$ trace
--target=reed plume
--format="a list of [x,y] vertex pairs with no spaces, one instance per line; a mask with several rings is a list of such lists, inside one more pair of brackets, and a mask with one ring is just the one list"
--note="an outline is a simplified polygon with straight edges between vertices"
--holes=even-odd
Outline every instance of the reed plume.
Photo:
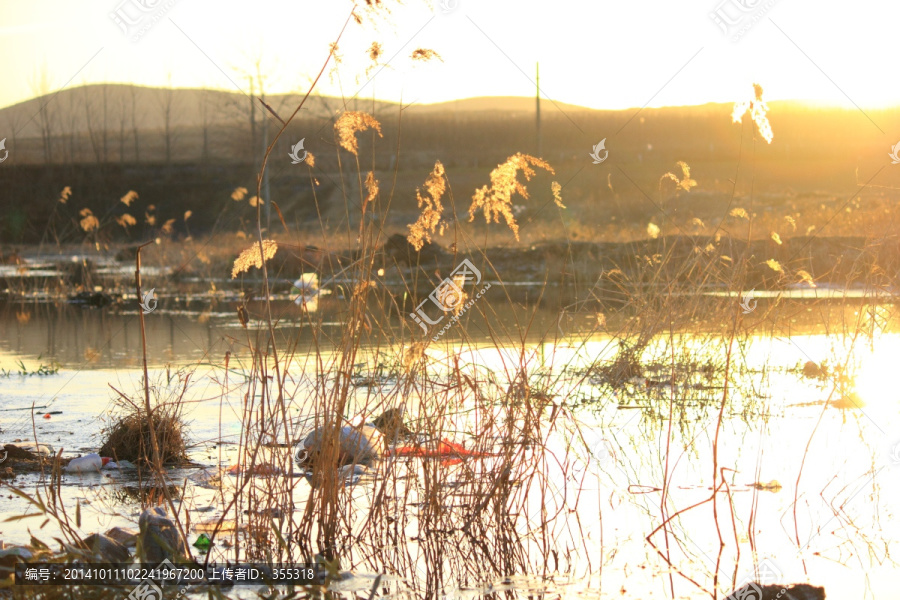
[[90,209],[84,208],[79,213],[82,218],[80,221],[80,226],[84,232],[89,233],[98,229],[100,225],[99,220],[95,217]]
[[139,197],[137,192],[133,190],[129,190],[125,195],[120,198],[120,202],[130,207],[134,200]]
[[685,161],[677,161],[677,165],[681,168],[682,173],[682,177],[680,178],[672,172],[667,172],[661,177],[660,184],[666,180],[674,181],[677,189],[681,189],[685,191],[690,192],[692,188],[698,185],[696,181],[691,178],[690,173],[690,167]]
[[770,144],[773,138],[773,132],[767,116],[768,107],[762,97],[763,91],[762,86],[754,82],[754,99],[749,101],[740,101],[735,104],[732,115],[733,122],[740,123],[744,114],[749,111],[751,117],[763,139]]
[[431,243],[431,236],[440,227],[440,234],[443,234],[443,228],[440,224],[443,210],[441,199],[446,189],[444,167],[440,161],[436,161],[434,168],[425,181],[425,193],[423,194],[420,188],[416,188],[417,204],[421,211],[416,222],[407,226],[410,232],[407,238],[409,243],[418,251],[423,247],[426,242]]
[[356,136],[357,132],[373,129],[378,133],[379,137],[383,137],[380,123],[373,117],[367,113],[359,111],[347,111],[341,115],[334,125],[335,131],[339,139],[339,143],[341,147],[355,155],[358,155],[358,141]]
[[555,204],[560,208],[565,209],[566,207],[563,203],[561,197],[561,185],[555,181],[551,183],[551,190],[553,199]]
[[499,223],[502,216],[518,242],[518,232],[519,228],[512,211],[512,195],[517,193],[525,199],[530,198],[526,186],[518,181],[517,177],[520,169],[528,182],[536,174],[532,166],[544,169],[550,173],[555,174],[554,169],[544,160],[522,153],[516,153],[494,169],[490,174],[491,184],[478,189],[473,196],[471,205],[469,209],[470,222],[474,220],[476,211],[482,210],[487,224],[492,222]]
[[125,213],[120,216],[116,218],[117,224],[126,229],[131,226],[135,226],[137,223],[136,219],[132,215]]
[[249,271],[250,267],[262,268],[264,261],[273,258],[278,249],[277,242],[273,240],[263,240],[262,244],[263,248],[263,256],[260,256],[260,251],[259,244],[255,243],[241,253],[234,262],[231,278],[235,279],[238,274]]

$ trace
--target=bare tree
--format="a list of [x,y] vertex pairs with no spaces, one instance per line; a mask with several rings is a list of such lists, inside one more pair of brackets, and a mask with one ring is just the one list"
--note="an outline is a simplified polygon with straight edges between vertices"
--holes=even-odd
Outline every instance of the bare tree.
[[8,136],[7,145],[7,149],[11,148],[16,149],[17,134],[20,129],[20,124],[24,119],[24,113],[14,110],[3,111],[6,117]]
[[58,147],[58,154],[62,163],[67,164],[74,162],[74,154],[75,142],[73,138],[76,130],[76,125],[77,117],[72,114],[72,108],[71,91],[65,91],[59,93],[54,101],[56,107],[57,119],[59,126],[57,137]]
[[250,145],[255,163],[255,159],[257,152],[256,110],[255,89],[255,85],[253,75],[247,75],[250,91],[248,98],[249,104],[250,134]]
[[223,95],[223,102],[216,107],[222,121],[228,123],[230,127],[235,127],[234,123],[238,123],[237,130],[229,134],[230,142],[224,150],[231,158],[252,161],[256,151],[253,141],[256,137],[255,115],[252,101],[248,102],[246,93],[231,93]]
[[57,100],[60,104],[61,110],[65,115],[68,125],[64,133],[64,147],[66,151],[66,159],[71,165],[79,160],[78,153],[79,146],[78,141],[80,137],[77,105],[74,91],[67,91],[65,95]]
[[100,84],[102,115],[102,127],[101,131],[102,149],[102,162],[105,164],[109,162],[108,136],[109,124],[109,116],[108,107],[110,87],[107,83]]
[[140,153],[139,134],[136,115],[137,115],[137,97],[138,91],[137,87],[133,83],[130,87],[131,121],[134,146],[134,160],[136,163],[140,161]]
[[[243,155],[246,160],[252,160],[258,167],[261,159],[261,148],[263,143],[260,128],[263,122],[273,117],[260,107],[258,97],[265,97],[266,78],[263,74],[262,57],[256,57],[250,64],[250,68],[232,67],[240,76],[248,82],[248,91],[242,95],[232,94],[226,97],[225,110],[229,112],[229,118],[236,113],[249,124],[249,139],[242,146],[250,151]],[[277,106],[275,110],[279,110],[282,106]],[[281,102],[283,106],[284,97]]]
[[95,162],[102,163],[102,152],[103,150],[99,136],[95,130],[94,115],[94,86],[84,85],[81,87],[82,101],[85,115],[87,131],[88,135],[94,155]]
[[210,108],[209,106],[211,98],[209,91],[204,89],[200,91],[198,98],[200,119],[201,117],[202,138],[201,161],[208,162],[210,158],[209,151]]
[[123,93],[119,93],[118,97],[119,121],[119,163],[125,163],[125,148],[127,136],[126,130],[127,126],[127,96]]
[[175,91],[171,84],[171,76],[170,74],[168,87],[163,88],[158,98],[159,105],[162,112],[163,122],[164,144],[165,161],[168,165],[173,157],[174,147],[176,140],[176,132],[174,124],[176,96]]
[[35,73],[30,82],[30,86],[32,93],[36,96],[40,106],[38,118],[42,142],[44,162],[48,164],[52,162],[52,136],[54,119],[54,115],[49,105],[52,98],[50,95],[51,83],[46,62],[44,62],[39,73]]

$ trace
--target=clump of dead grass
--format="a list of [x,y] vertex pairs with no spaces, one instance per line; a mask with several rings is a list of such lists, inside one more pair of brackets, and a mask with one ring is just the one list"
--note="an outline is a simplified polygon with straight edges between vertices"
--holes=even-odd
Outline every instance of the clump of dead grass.
[[[124,460],[136,463],[150,464],[152,460],[152,449],[150,421],[142,411],[138,410],[129,414],[120,415],[107,430],[106,438],[100,450],[100,455],[112,457],[115,461]],[[184,433],[184,425],[178,413],[154,411],[152,421],[159,445],[160,459],[164,464],[183,463],[188,460],[186,451],[187,445]]]
[[169,373],[165,384],[150,386],[155,402],[149,417],[140,392],[130,397],[117,390],[118,398],[114,403],[116,407],[110,414],[110,420],[105,428],[100,454],[114,459],[149,465],[153,463],[153,455],[151,435],[156,435],[161,463],[167,464],[187,462],[187,439],[182,400],[187,389],[189,376]]

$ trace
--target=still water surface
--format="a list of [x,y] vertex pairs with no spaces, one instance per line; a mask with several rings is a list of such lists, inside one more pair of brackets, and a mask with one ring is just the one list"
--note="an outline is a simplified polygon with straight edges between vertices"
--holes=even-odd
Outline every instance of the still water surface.
[[[612,386],[589,368],[614,360],[620,345],[609,334],[571,335],[578,322],[558,320],[556,310],[539,317],[535,330],[554,332],[518,347],[487,344],[476,320],[467,342],[454,344],[455,364],[442,346],[427,350],[437,378],[456,367],[483,379],[490,372],[497,390],[507,390],[524,356],[537,383],[565,409],[546,433],[541,490],[527,487],[526,521],[542,512],[569,511],[554,523],[551,539],[563,550],[552,580],[529,578],[447,585],[450,596],[466,597],[492,591],[542,589],[555,597],[668,598],[671,575],[679,598],[703,597],[703,593],[674,570],[709,585],[718,567],[721,587],[752,570],[755,560],[771,559],[784,583],[808,582],[825,586],[829,598],[896,598],[900,525],[900,388],[897,377],[900,336],[886,331],[867,341],[825,333],[753,336],[733,348],[728,399],[719,422],[723,386],[696,373],[678,373],[676,387],[664,383],[672,370],[672,348],[720,358],[729,341],[683,335],[656,338],[643,353],[644,373]],[[97,450],[116,389],[131,394],[140,387],[140,337],[136,313],[84,310],[66,305],[9,305],[0,318],[0,368],[10,372],[1,378],[0,441],[36,440],[72,456]],[[201,523],[221,514],[214,493],[200,475],[234,464],[240,425],[242,378],[248,367],[242,350],[257,332],[239,327],[232,304],[196,303],[161,310],[147,317],[152,381],[166,377],[166,364],[192,374],[186,407],[191,442],[190,458],[201,467],[171,473],[194,525],[190,542],[204,529]],[[84,534],[119,525],[135,527],[139,509],[135,481],[127,473],[64,476],[63,497],[81,504]],[[301,423],[313,411],[308,402],[320,377],[306,352],[314,332],[286,302],[279,332],[302,340],[291,368],[292,416]],[[9,543],[25,543],[31,534],[50,540],[53,524],[39,531],[40,518],[0,524],[0,538]],[[683,512],[670,523],[670,568],[645,538],[668,516]],[[807,378],[799,367],[808,361],[836,365],[847,361],[846,377]],[[386,379],[355,389],[359,406],[376,394],[390,395],[396,382]],[[729,486],[718,496],[718,531],[711,501],[685,511],[709,498],[716,468]],[[365,479],[353,487],[353,501],[364,509],[373,485]],[[463,443],[472,407],[459,406],[455,424]],[[374,369],[382,346],[361,354],[360,374]],[[37,474],[16,477],[14,485],[33,492],[44,481]],[[3,511],[7,515],[22,514],[29,508],[19,498],[7,497]],[[20,365],[30,372],[44,365],[59,365],[59,371],[46,375],[19,375]],[[359,567],[360,589],[368,589],[375,570]],[[302,511],[308,486],[298,484],[295,511]],[[488,470],[500,466],[489,456],[471,468]],[[232,352],[227,388],[222,367],[225,352]],[[429,398],[410,396],[410,413]],[[719,530],[728,545],[719,562]],[[397,582],[398,594],[415,585]],[[651,540],[663,548],[662,531]],[[328,318],[318,332],[328,335]]]

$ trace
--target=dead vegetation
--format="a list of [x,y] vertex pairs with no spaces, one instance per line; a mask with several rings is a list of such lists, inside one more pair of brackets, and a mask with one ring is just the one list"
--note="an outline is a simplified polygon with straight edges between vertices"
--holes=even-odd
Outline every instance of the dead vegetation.
[[140,396],[130,397],[116,390],[117,399],[103,432],[103,441],[99,453],[117,461],[124,460],[146,466],[152,464],[153,456],[151,435],[156,435],[161,463],[169,465],[189,463],[187,452],[189,443],[186,437],[182,400],[190,378],[179,372],[174,375],[170,372],[166,379],[151,388],[153,398],[152,417],[148,417]]
[[[234,385],[240,387],[238,459],[225,487],[221,471],[206,479],[216,482],[216,514],[203,524],[216,557],[234,556],[263,562],[316,562],[335,580],[346,570],[385,572],[412,597],[433,600],[469,583],[486,586],[518,573],[546,582],[557,574],[571,574],[588,544],[575,517],[586,472],[576,473],[572,464],[590,462],[571,389],[590,386],[597,395],[580,404],[598,409],[642,408],[649,433],[631,448],[662,448],[628,467],[655,484],[647,488],[659,501],[645,511],[655,528],[645,533],[668,577],[673,596],[678,576],[715,598],[721,568],[708,569],[693,550],[669,541],[685,533],[677,517],[707,503],[732,509],[731,523],[714,511],[709,524],[719,534],[719,563],[728,562],[739,545],[736,513],[717,442],[727,409],[734,410],[735,362],[750,338],[735,301],[728,297],[758,282],[779,286],[813,282],[825,272],[799,261],[816,262],[846,283],[871,280],[870,244],[856,246],[853,260],[837,268],[808,249],[819,243],[809,236],[739,240],[719,234],[725,218],[750,221],[751,213],[722,210],[722,221],[687,235],[674,235],[672,219],[639,231],[655,233],[646,241],[577,243],[566,228],[566,242],[530,248],[488,248],[456,217],[443,233],[455,239],[447,252],[430,239],[441,234],[443,199],[453,196],[442,162],[437,164],[418,199],[422,212],[406,236],[387,236],[386,196],[374,174],[358,166],[383,132],[379,121],[364,112],[348,112],[337,120],[334,144],[354,156],[356,167],[339,175],[359,181],[359,200],[344,190],[346,248],[290,255],[281,241],[264,238],[258,187],[253,245],[241,252],[222,251],[211,261],[219,271],[229,261],[233,276],[247,272],[246,295],[263,294],[257,325],[237,330],[249,356],[235,385],[230,353],[217,366],[222,400]],[[581,278],[570,311],[592,323],[578,331],[581,345],[600,336],[616,347],[611,354],[559,375],[527,339],[534,334],[554,350],[568,340],[554,328],[534,332],[527,318],[507,329],[498,307],[482,301],[473,308],[491,325],[477,344],[498,352],[493,365],[473,364],[467,352],[474,344],[467,328],[459,326],[459,340],[434,343],[406,320],[406,295],[418,302],[421,290],[446,280],[450,268],[463,257],[472,257],[508,296],[503,278],[547,282],[551,273]],[[188,461],[183,409],[189,376],[169,373],[152,388],[153,401],[117,391],[116,408],[106,428],[100,454],[155,467],[158,480],[167,477],[160,465]],[[340,322],[326,325],[324,316],[308,310],[299,317],[313,348],[307,356],[298,351],[300,333],[284,335],[270,292],[280,271],[321,270],[303,257],[320,253],[334,259],[331,269],[356,285],[342,300]],[[468,218],[483,212],[488,229],[502,221],[518,241],[530,227],[530,220],[516,217],[512,196],[529,197],[519,174],[530,180],[537,168],[555,174],[550,163],[519,152],[490,172],[490,184],[474,191]],[[701,458],[712,475],[700,504],[672,506],[669,489],[674,468],[668,461],[676,430],[693,441],[700,432],[700,417],[709,418],[712,453]],[[383,413],[374,423],[387,433],[386,461],[367,454],[364,465],[338,438],[350,415],[370,416]],[[313,432],[317,447],[309,478],[293,477],[294,443]],[[661,175],[687,195],[704,180],[681,161],[682,176]],[[70,515],[37,497],[34,505],[74,536]],[[612,297],[622,326],[612,333],[595,308]],[[405,286],[404,295],[380,294],[384,265]],[[701,284],[727,294],[714,311],[694,293]],[[559,183],[551,185],[547,202],[564,211]],[[546,261],[522,276],[523,257],[542,257]],[[761,395],[750,389],[747,403],[761,411]],[[368,467],[349,478],[335,466]],[[701,336],[695,324],[703,317],[714,325]],[[629,385],[641,405],[629,406]],[[744,516],[753,532],[756,512]],[[243,189],[231,196],[238,201],[251,192]],[[195,249],[193,240],[181,249],[186,255]],[[360,214],[349,217],[350,206],[358,206]],[[178,526],[190,523],[180,512]],[[499,593],[485,586],[485,597]]]
[[[110,424],[100,451],[100,455],[112,457],[116,461],[125,460],[135,463],[148,463],[152,460],[149,421],[144,414],[136,412],[129,415],[118,417]],[[153,418],[153,428],[158,436],[161,459],[164,464],[181,464],[189,461],[186,451],[187,443],[184,437],[183,424],[177,415],[154,413]]]

